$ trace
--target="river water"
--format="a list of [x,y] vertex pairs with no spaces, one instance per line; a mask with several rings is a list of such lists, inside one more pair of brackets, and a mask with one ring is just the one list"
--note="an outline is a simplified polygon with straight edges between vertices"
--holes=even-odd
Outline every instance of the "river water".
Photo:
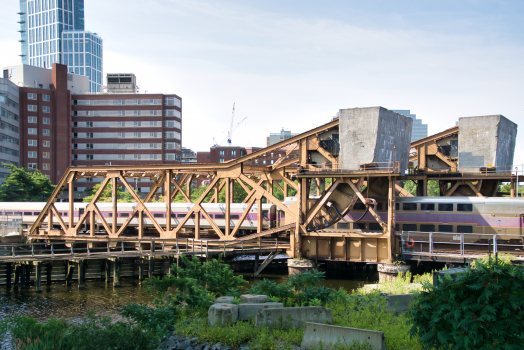
[[[86,280],[85,290],[79,290],[76,283],[68,287],[63,283],[54,283],[49,286],[43,285],[43,293],[37,293],[34,286],[25,289],[19,288],[7,290],[5,286],[0,286],[0,319],[18,314],[24,314],[35,318],[41,321],[51,318],[64,318],[75,321],[86,315],[89,310],[93,310],[102,315],[111,316],[115,321],[119,318],[118,309],[128,303],[148,304],[150,300],[148,293],[139,284],[137,279],[126,278],[121,281],[121,286],[114,288],[112,284],[97,280]],[[369,283],[376,283],[378,279],[378,273],[364,274],[366,273],[340,276],[331,276],[321,282],[321,285],[337,289],[341,288],[350,291]],[[283,281],[286,275],[265,275],[261,274],[258,279],[267,278],[279,282]],[[258,281],[247,275],[243,276],[248,281],[247,288]]]

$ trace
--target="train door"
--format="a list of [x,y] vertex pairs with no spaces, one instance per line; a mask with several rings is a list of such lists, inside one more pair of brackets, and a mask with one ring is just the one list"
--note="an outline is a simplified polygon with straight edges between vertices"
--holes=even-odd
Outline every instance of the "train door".
[[520,235],[522,238],[523,234],[524,218],[524,214],[521,214],[520,216],[520,220],[519,224],[520,228]]

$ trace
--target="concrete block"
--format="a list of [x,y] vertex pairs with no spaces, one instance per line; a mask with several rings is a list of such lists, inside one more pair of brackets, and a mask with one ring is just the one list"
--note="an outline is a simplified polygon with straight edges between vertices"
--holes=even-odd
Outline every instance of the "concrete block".
[[283,308],[283,303],[243,303],[239,305],[239,320],[247,320],[254,319],[259,311],[264,309],[275,308]]
[[256,317],[255,323],[255,327],[260,327],[264,325],[268,326],[270,328],[282,327],[283,328],[300,328],[305,322],[326,323],[332,322],[332,310],[324,307],[314,307],[305,307],[283,308],[268,309],[260,310]]
[[401,294],[397,295],[390,295],[386,296],[386,311],[388,311],[402,313],[407,311],[410,304],[413,300],[413,294]]
[[436,286],[440,284],[441,283],[439,279],[444,277],[444,275],[450,275],[453,281],[455,281],[456,280],[458,276],[467,272],[468,270],[467,268],[457,267],[458,268],[453,268],[445,270],[439,271],[434,271],[433,274],[433,285]]
[[398,161],[400,165],[400,172],[404,173],[408,165],[413,119],[381,107],[369,107],[367,108],[359,108],[341,109],[339,113],[340,167],[344,169],[359,170],[361,165],[375,163],[380,168],[387,167],[389,162]]
[[486,116],[467,117],[459,119],[459,136],[458,149],[459,167],[466,167],[460,171],[476,172],[480,171],[480,167],[497,167],[495,171],[501,173],[511,173],[516,142],[517,126],[518,125],[501,115],[490,115]]
[[251,295],[247,294],[245,295],[241,295],[240,298],[243,304],[244,303],[265,303],[268,301],[268,297],[265,295]]
[[238,305],[230,304],[213,304],[208,311],[208,320],[210,325],[234,323],[238,320]]
[[301,344],[301,348],[306,349],[313,347],[317,347],[321,341],[324,349],[328,349],[330,344],[340,343],[345,345],[349,345],[353,342],[356,341],[370,344],[373,350],[386,350],[384,332],[359,329],[321,324],[313,323],[306,323],[305,326],[303,339]]
[[234,298],[233,296],[223,296],[225,297],[220,297],[215,300],[214,303],[215,304],[224,304],[222,303],[231,304],[233,302]]

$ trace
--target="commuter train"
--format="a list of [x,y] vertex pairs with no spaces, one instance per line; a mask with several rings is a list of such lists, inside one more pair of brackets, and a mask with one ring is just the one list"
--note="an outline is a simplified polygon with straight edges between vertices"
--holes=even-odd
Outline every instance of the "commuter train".
[[[397,197],[395,205],[397,233],[404,231],[459,233],[497,234],[501,235],[522,236],[524,228],[524,198],[480,197]],[[358,201],[352,210],[344,216],[345,220],[323,229],[327,231],[347,231],[361,233],[379,233],[383,230],[370,213],[366,213],[366,206]],[[0,213],[5,219],[18,218],[24,227],[31,226],[46,203],[39,202],[0,202]],[[263,230],[283,225],[285,220],[284,213],[275,204],[262,204]],[[202,204],[202,206],[220,228],[225,226],[225,204]],[[193,203],[172,203],[172,212],[171,217],[173,226],[178,225],[192,207]],[[160,225],[165,225],[165,203],[147,203],[146,206]],[[121,225],[128,219],[137,203],[119,203],[117,224]],[[256,230],[258,213],[255,203],[240,228],[244,230]],[[234,203],[231,206],[231,226],[235,226],[248,204]],[[387,198],[377,198],[377,211],[383,221],[387,221]],[[112,221],[112,203],[96,203],[108,223]],[[84,213],[87,203],[74,203],[74,214],[77,219]],[[55,206],[63,217],[67,217],[69,204],[57,202]],[[200,225],[201,229],[212,229],[210,224],[201,214]],[[190,228],[195,226],[194,215],[184,226]],[[144,214],[144,226],[152,226],[151,220]],[[296,201],[296,197],[289,197],[283,202],[288,205]],[[138,219],[134,217],[129,226],[138,226]],[[58,224],[55,219],[54,226],[58,229]],[[308,226],[308,230],[316,229]]]

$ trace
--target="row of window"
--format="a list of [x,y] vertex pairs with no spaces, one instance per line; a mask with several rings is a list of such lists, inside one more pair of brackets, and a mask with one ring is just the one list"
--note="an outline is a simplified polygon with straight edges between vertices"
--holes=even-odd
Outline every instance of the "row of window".
[[[29,139],[28,142],[28,146],[33,147],[38,147],[38,142],[37,140],[33,140]],[[44,140],[43,143],[43,147],[50,147],[50,141],[46,140]]]
[[12,119],[17,121],[19,120],[19,116],[16,114],[2,107],[0,107],[0,116],[10,119]]
[[3,153],[9,155],[15,156],[19,156],[19,152],[18,150],[14,150],[7,147],[1,146],[0,147],[0,153]]
[[[38,129],[36,128],[28,128],[28,134],[31,135],[38,135]],[[42,135],[45,136],[50,136],[50,129],[42,129]]]
[[14,132],[19,133],[19,127],[3,121],[0,121],[0,128],[2,129],[6,129]]
[[0,133],[0,141],[3,141],[11,143],[17,145],[19,144],[19,139],[16,138],[2,133]]
[[2,93],[1,95],[0,93],[0,103],[1,103],[7,106],[13,107],[17,109],[19,109],[19,104],[13,100],[9,98],[6,94]]
[[[38,110],[37,105],[28,105],[28,111],[37,112]],[[42,111],[45,113],[50,113],[50,107],[48,106],[42,106]]]
[[[82,127],[91,128],[102,128],[125,127],[161,127],[161,121],[134,121],[128,122],[120,121],[114,122],[73,122],[73,127],[77,127],[82,128]],[[169,128],[181,128],[181,123],[177,121],[173,120],[165,120],[164,123],[164,127]]]
[[[473,212],[473,205],[469,203],[459,203],[455,204],[451,203],[440,203],[437,205],[434,203],[402,203],[402,211],[436,211],[436,208],[438,208],[438,211],[444,211]],[[395,203],[395,208],[397,211],[400,210],[400,203]]]
[[[161,133],[154,132],[146,133],[139,132],[129,133],[120,132],[116,133],[73,133],[72,137],[75,139],[78,138],[86,138],[90,139],[95,138],[139,138],[156,138],[160,137]],[[176,139],[180,140],[181,136],[182,135],[178,132],[172,131],[164,132],[164,139]]]
[[[97,110],[99,111],[73,111],[73,117],[94,117],[125,116],[162,116],[162,110],[132,110],[122,111],[124,110],[116,111],[113,110],[109,111]],[[179,110],[170,109],[168,110],[164,110],[164,117],[174,117],[181,118],[181,114]]]
[[[38,118],[35,116],[28,116],[28,123],[38,123]],[[44,117],[42,121],[43,123],[44,124],[49,125],[50,123],[50,118],[46,117]]]
[[[38,152],[36,151],[28,151],[28,158],[38,158]],[[42,152],[42,158],[46,159],[50,159],[50,152]]]
[[[94,154],[81,155],[73,154],[73,161],[84,160],[108,160],[112,159],[117,160],[160,160],[161,154],[129,154],[107,155],[92,155]],[[180,161],[181,158],[179,154],[171,153],[165,153],[164,156],[164,160]],[[80,156],[84,158],[80,160]]]
[[180,108],[181,106],[181,101],[179,98],[173,97],[164,97],[164,105],[167,106],[175,106]]
[[[38,98],[38,94],[36,93],[28,93],[27,95],[27,99],[30,100],[37,100]],[[45,101],[49,102],[50,100],[50,95],[44,94],[42,94],[42,100]]]
[[[395,224],[395,231],[408,231],[431,232],[437,232],[454,233],[454,226],[445,224],[440,225],[430,224]],[[358,222],[356,223],[352,223],[354,230],[383,231],[379,223],[375,222],[368,223],[364,222]],[[469,225],[457,225],[455,233],[473,233],[473,226]],[[351,228],[350,223],[337,223],[337,229],[342,230],[350,230]]]
[[[103,143],[99,144],[88,143],[86,144],[73,144],[73,149],[131,149],[158,149],[161,147],[161,143],[130,143],[108,144]],[[180,149],[180,144],[176,144],[176,149]]]
[[86,106],[103,106],[124,105],[162,105],[162,99],[115,99],[113,100],[73,100],[73,105]]
[[[28,169],[31,170],[36,170],[38,169],[37,165],[39,164],[35,163],[28,163]],[[48,163],[43,163],[42,170],[50,170],[50,164]]]

